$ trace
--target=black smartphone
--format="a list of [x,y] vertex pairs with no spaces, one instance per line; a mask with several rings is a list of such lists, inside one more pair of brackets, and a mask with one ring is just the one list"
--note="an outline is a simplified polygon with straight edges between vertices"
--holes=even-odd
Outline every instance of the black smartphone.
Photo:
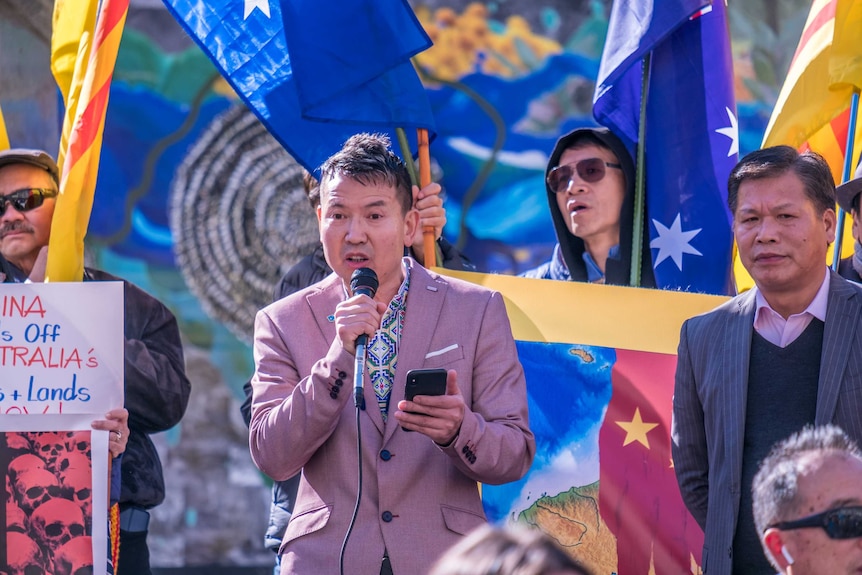
[[[446,384],[447,370],[440,368],[431,368],[427,369],[416,369],[408,371],[406,380],[405,393],[405,400],[412,401],[416,395],[443,395],[446,391]],[[403,427],[404,431],[414,431]]]
[[405,397],[408,401],[412,401],[416,395],[443,395],[446,391],[446,386],[447,370],[440,368],[431,368],[429,369],[416,369],[408,371],[406,380]]

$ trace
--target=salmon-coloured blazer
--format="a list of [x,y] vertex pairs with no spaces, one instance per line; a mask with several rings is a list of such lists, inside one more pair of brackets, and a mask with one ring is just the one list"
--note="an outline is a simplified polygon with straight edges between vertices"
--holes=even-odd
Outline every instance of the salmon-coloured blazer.
[[[453,543],[486,520],[476,483],[500,484],[520,479],[529,470],[535,451],[535,440],[529,428],[525,381],[501,295],[482,287],[429,272],[408,258],[411,278],[389,410],[392,414],[403,397],[407,371],[417,368],[456,369],[458,385],[468,407],[457,439],[443,448],[421,433],[404,431],[391,415],[385,425],[366,371],[364,389],[366,409],[358,414],[361,431],[362,491],[358,514],[345,554],[345,573],[377,575],[386,549],[395,575],[420,575]],[[346,297],[341,279],[333,274],[319,283],[260,310],[255,323],[253,397],[250,443],[252,457],[261,470],[277,481],[303,470],[296,504],[281,547],[283,573],[339,574],[339,553],[353,512],[358,489],[357,421],[353,398],[354,356],[344,351],[337,339],[333,315],[336,305]]]

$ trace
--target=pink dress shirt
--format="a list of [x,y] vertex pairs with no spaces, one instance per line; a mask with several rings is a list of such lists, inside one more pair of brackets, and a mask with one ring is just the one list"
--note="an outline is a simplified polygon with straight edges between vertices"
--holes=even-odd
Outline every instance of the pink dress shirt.
[[814,317],[825,322],[830,282],[830,276],[828,268],[824,268],[824,278],[820,288],[811,302],[805,310],[797,314],[793,314],[785,320],[782,316],[771,308],[760,291],[755,286],[756,309],[754,323],[754,330],[772,344],[784,348],[794,341],[808,326]]

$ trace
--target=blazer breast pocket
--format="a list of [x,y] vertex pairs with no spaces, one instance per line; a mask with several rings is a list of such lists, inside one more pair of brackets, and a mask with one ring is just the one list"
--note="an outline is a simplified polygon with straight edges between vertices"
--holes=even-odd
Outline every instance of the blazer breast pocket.
[[464,350],[463,346],[457,343],[454,343],[440,347],[434,347],[427,352],[424,359],[423,367],[428,368],[454,368],[453,364],[464,359]]

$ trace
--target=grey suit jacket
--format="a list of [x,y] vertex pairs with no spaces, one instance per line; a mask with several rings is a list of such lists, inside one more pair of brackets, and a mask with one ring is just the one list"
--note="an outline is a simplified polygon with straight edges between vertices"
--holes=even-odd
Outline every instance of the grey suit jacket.
[[[458,437],[450,446],[440,447],[424,434],[403,431],[392,416],[384,423],[366,372],[364,390],[367,410],[360,412],[363,483],[358,516],[347,547],[345,564],[351,573],[378,574],[383,553],[387,549],[395,575],[421,574],[446,549],[485,520],[476,482],[496,484],[520,479],[531,466],[536,441],[528,428],[526,385],[501,295],[475,285],[433,274],[413,262],[405,317],[390,404],[390,415],[402,398],[408,369],[436,367],[455,369],[467,409]],[[338,554],[352,515],[357,491],[357,415],[352,401],[354,358],[339,345],[331,315],[345,295],[341,280],[333,274],[320,283],[277,302],[258,313],[255,327],[253,396],[250,444],[253,460],[269,476],[279,481],[303,470],[295,507],[282,544],[282,573],[338,574]]]
[[[738,515],[749,362],[756,299],[752,290],[736,297],[709,313],[686,320],[681,329],[675,385],[671,436],[674,467],[684,501],[692,514],[704,530],[703,570],[710,575],[731,574],[732,544]],[[840,426],[857,441],[862,441],[862,329],[858,326],[862,320],[862,288],[830,271],[830,284],[821,358],[815,424],[831,422]],[[781,414],[781,404],[776,402],[776,417]]]

